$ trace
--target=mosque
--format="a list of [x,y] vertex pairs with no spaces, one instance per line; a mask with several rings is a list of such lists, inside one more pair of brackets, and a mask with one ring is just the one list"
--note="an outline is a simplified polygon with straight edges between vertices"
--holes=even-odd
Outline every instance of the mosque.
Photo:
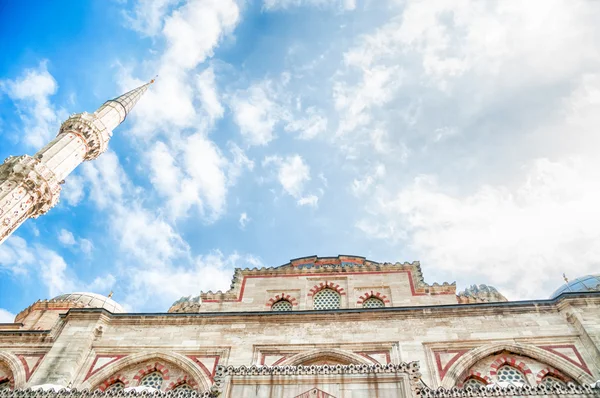
[[[272,268],[236,269],[229,291],[205,292],[178,300],[164,313],[128,313],[112,298],[88,292],[67,294],[34,303],[16,316],[14,323],[0,324],[0,397],[122,397],[139,395],[241,398],[446,398],[488,396],[600,397],[600,275],[590,275],[567,282],[549,298],[511,302],[492,286],[478,285],[457,293],[455,283],[426,283],[419,263],[378,263],[359,256],[341,255],[333,257],[306,256]],[[43,215],[57,203],[63,180],[83,161],[93,160],[105,151],[113,129],[120,124],[149,87],[149,83],[103,104],[96,112],[72,115],[62,126],[57,137],[34,156],[9,157],[0,167],[0,243],[29,218]]]

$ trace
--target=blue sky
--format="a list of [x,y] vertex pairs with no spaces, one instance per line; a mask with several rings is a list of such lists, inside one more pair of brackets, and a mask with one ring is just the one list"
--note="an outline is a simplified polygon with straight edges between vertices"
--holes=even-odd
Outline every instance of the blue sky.
[[0,320],[7,320],[36,300],[78,290],[109,294],[131,311],[164,311],[179,297],[228,288],[235,267],[278,266],[293,258],[311,255],[357,254],[381,262],[420,260],[428,283],[457,281],[459,291],[472,283],[492,284],[510,299],[545,298],[560,284],[563,271],[571,278],[600,270],[600,185],[600,111],[600,4],[592,1],[552,1],[282,0],[155,0],[52,2],[41,1],[3,2],[0,11],[0,157],[35,152],[56,134],[61,121],[73,113],[95,110],[104,101],[159,75],[157,82],[113,135],[108,153],[81,166],[66,180],[59,205],[39,219],[29,220],[0,247]]

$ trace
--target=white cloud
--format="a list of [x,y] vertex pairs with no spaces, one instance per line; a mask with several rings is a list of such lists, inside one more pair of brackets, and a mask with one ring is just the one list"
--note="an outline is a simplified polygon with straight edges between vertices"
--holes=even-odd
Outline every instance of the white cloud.
[[355,196],[360,196],[366,193],[373,185],[377,181],[385,177],[386,171],[385,164],[379,163],[372,171],[368,173],[361,179],[354,179],[351,187],[352,191]]
[[61,200],[64,200],[68,205],[73,206],[78,205],[85,195],[84,192],[84,182],[82,178],[77,174],[73,174],[68,177],[61,191]]
[[230,102],[234,115],[234,120],[239,127],[241,133],[250,145],[266,145],[275,138],[274,127],[282,118],[280,107],[270,97],[274,95],[269,87],[272,83],[267,81],[251,85],[248,89],[236,92]]
[[220,101],[216,86],[214,69],[211,67],[205,70],[197,76],[197,84],[202,106],[204,110],[212,122],[223,117],[224,109]]
[[[43,245],[39,244],[29,246],[25,240],[18,236],[13,235],[0,246],[0,269],[5,269],[16,275],[28,275],[28,278],[39,278],[40,282],[47,288],[47,297],[51,298],[60,294],[78,291],[86,291],[95,286],[94,283],[88,284],[78,278],[69,268],[67,263],[61,255],[55,251]],[[96,277],[99,279],[105,279],[107,282],[112,276],[106,275]],[[67,232],[68,242],[71,242],[68,231],[64,230]]]
[[305,183],[310,180],[310,169],[303,159],[300,155],[292,155],[281,161],[278,172],[278,179],[284,190],[290,195],[294,197],[300,197],[304,189]]
[[93,243],[89,239],[81,238],[79,241],[79,246],[81,251],[86,254],[90,254],[92,251],[94,247]]
[[354,10],[356,7],[356,0],[263,0],[263,8],[269,11],[281,9],[286,9],[294,7],[306,6],[327,7],[333,7],[345,10]]
[[311,194],[306,196],[302,197],[297,200],[297,204],[300,206],[307,206],[316,207],[318,204],[318,200],[319,198],[315,195]]
[[[141,269],[130,268],[126,271],[130,274],[131,288],[123,303],[128,307],[138,307],[150,300],[157,302],[164,308],[169,306],[176,300],[185,295],[197,293],[201,290],[205,291],[218,289],[225,290],[229,287],[234,267],[246,267],[250,264],[258,267],[263,266],[258,258],[248,255],[240,255],[236,253],[225,255],[217,250],[208,254],[199,256],[193,259],[189,265],[185,266],[168,265],[160,267],[153,267]],[[143,272],[144,278],[138,278],[138,272]]]
[[313,107],[308,107],[305,112],[306,117],[290,120],[285,127],[285,131],[292,132],[299,132],[298,138],[308,140],[314,138],[327,130],[328,121],[326,117],[322,115]]
[[16,315],[4,309],[0,308],[0,323],[13,323]]
[[149,36],[153,36],[159,33],[162,28],[165,16],[168,11],[170,6],[177,4],[180,0],[154,0],[152,1],[140,1],[135,3],[132,12],[130,13],[125,12],[126,26],[143,34]]
[[[173,9],[165,6],[155,13],[154,26],[164,25],[159,37],[166,42],[166,47],[157,60],[145,66],[158,73],[159,79],[136,106],[131,116],[134,122],[131,132],[139,139],[146,141],[154,135],[162,134],[171,137],[180,137],[182,129],[191,128],[202,130],[208,128],[214,120],[222,116],[223,111],[214,82],[214,70],[210,67],[199,73],[195,70],[200,64],[213,55],[214,49],[224,37],[233,31],[239,20],[239,8],[237,2],[230,0],[191,0],[182,3],[176,2],[181,5]],[[142,81],[131,76],[133,71],[138,71],[140,67],[128,66],[119,71],[118,79],[123,90],[139,85]],[[136,7],[144,7],[145,2],[139,1]],[[153,27],[152,32],[157,32]]]
[[[161,142],[156,143],[148,155],[148,162],[151,168],[151,182],[168,201],[169,212],[174,218],[185,217],[193,206],[209,221],[218,219],[224,211],[226,199],[228,183],[226,172],[230,164],[215,144],[201,134],[195,134],[185,139],[181,153],[174,152],[165,143]],[[244,153],[234,150],[234,157],[238,156],[229,170],[231,179],[235,179],[247,163],[247,159],[241,158]]]
[[22,131],[22,139],[25,144],[35,149],[39,149],[50,141],[52,137],[56,135],[62,118],[66,116],[65,112],[54,108],[50,103],[49,97],[57,92],[58,84],[47,68],[47,61],[42,61],[37,68],[24,70],[21,76],[14,80],[6,80],[0,81],[0,92],[5,92],[17,105],[20,111],[20,116],[24,124],[24,131]]
[[524,180],[517,187],[497,186],[483,186],[473,194],[461,197],[444,191],[435,178],[424,176],[417,178],[410,186],[394,194],[380,186],[375,195],[378,199],[369,205],[376,218],[364,218],[357,226],[369,235],[394,241],[405,240],[425,264],[451,273],[456,276],[467,275],[497,286],[512,299],[541,296],[541,291],[549,294],[553,287],[560,285],[560,275],[565,272],[573,277],[595,272],[600,261],[600,233],[597,226],[600,222],[600,213],[596,211],[600,198],[600,190],[595,182],[600,176],[597,167],[578,159],[553,162],[547,159],[538,159],[529,166]]
[[241,229],[245,229],[246,226],[251,220],[250,216],[249,218],[246,212],[242,212],[240,215],[239,220],[239,224]]
[[70,245],[75,245],[76,241],[73,234],[69,231],[65,229],[61,229],[59,235],[58,234],[58,239],[62,244],[72,246]]

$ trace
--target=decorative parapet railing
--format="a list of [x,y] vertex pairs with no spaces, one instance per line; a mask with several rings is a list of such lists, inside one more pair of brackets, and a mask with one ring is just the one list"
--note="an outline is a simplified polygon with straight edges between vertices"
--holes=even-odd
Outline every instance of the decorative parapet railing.
[[543,385],[529,386],[530,385],[520,386],[511,385],[505,386],[494,385],[477,388],[470,387],[462,388],[455,387],[450,389],[441,387],[437,389],[433,389],[425,387],[420,387],[420,396],[423,398],[459,398],[482,397],[501,397],[524,396],[570,396],[593,397],[600,397],[600,386],[580,385],[569,383],[565,386],[555,385],[550,388]]
[[148,398],[212,398],[221,397],[227,386],[227,382],[233,377],[248,378],[266,376],[275,379],[283,377],[307,376],[366,375],[374,376],[378,375],[402,375],[406,377],[414,398],[452,398],[540,396],[568,398],[573,397],[580,397],[585,398],[600,397],[600,381],[592,385],[577,385],[569,382],[566,386],[556,385],[550,388],[543,385],[530,386],[494,385],[478,388],[471,387],[446,389],[442,387],[434,389],[425,386],[421,380],[420,366],[418,362],[396,364],[377,365],[359,364],[343,365],[279,366],[225,366],[221,365],[217,367],[213,385],[209,391],[201,392],[185,390],[157,391],[136,391],[135,388],[122,390],[100,391],[69,389],[65,388],[61,390],[33,389],[12,390],[8,389],[0,390],[0,398],[133,398],[137,397]]

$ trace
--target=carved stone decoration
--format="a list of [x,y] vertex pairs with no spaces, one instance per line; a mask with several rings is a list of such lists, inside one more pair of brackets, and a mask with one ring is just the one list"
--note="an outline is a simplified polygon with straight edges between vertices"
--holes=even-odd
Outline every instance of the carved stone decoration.
[[336,398],[332,395],[328,394],[325,392],[317,388],[314,388],[301,394],[293,398]]
[[457,296],[458,302],[462,304],[472,303],[493,302],[504,302],[508,301],[498,290],[493,287],[483,284],[478,285],[473,285],[460,292]]

